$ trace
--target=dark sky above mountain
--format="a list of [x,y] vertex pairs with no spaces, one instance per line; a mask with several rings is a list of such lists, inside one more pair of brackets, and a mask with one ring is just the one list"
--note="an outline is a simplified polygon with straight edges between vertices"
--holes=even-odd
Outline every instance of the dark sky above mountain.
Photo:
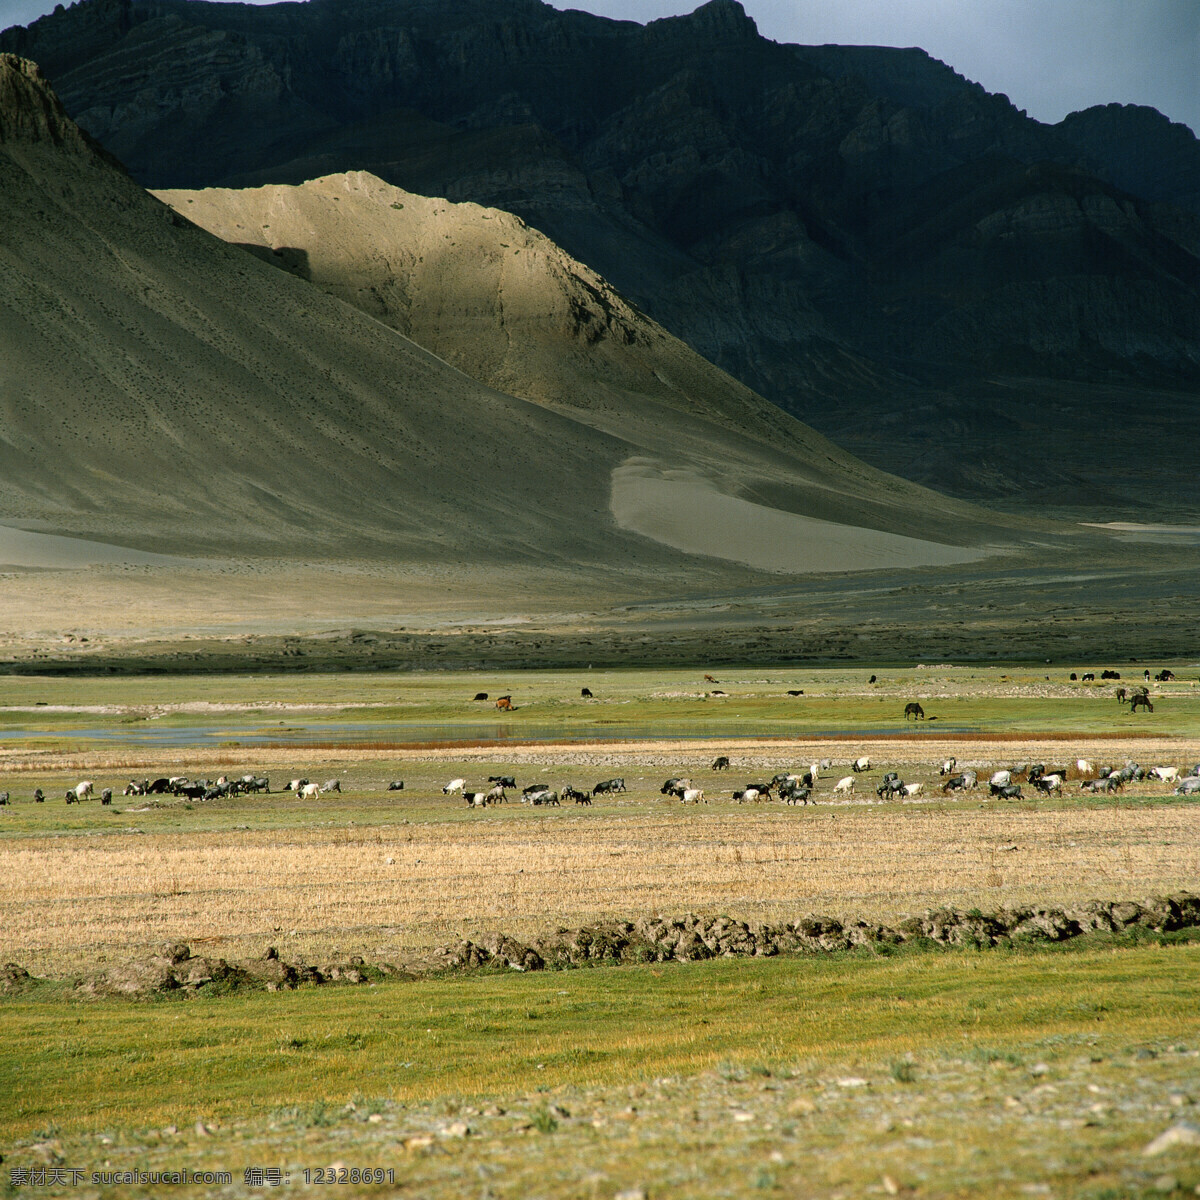
[[[1052,123],[1074,110],[1111,102],[1149,105],[1200,133],[1200,90],[1196,83],[1200,52],[1200,3],[1192,0],[971,0],[836,0],[742,0],[764,36],[785,42],[919,46],[992,92],[1002,92],[1036,119]],[[700,0],[555,0],[555,8],[581,8],[605,16],[642,22],[693,10]],[[0,28],[27,23],[54,8],[54,0],[0,0]]]

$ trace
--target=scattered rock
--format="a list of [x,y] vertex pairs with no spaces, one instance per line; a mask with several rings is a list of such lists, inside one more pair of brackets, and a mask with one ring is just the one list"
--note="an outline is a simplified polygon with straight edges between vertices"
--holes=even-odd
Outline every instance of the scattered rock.
[[1200,1128],[1188,1122],[1180,1122],[1162,1133],[1148,1144],[1142,1151],[1143,1155],[1148,1157],[1160,1155],[1178,1146],[1200,1146]]

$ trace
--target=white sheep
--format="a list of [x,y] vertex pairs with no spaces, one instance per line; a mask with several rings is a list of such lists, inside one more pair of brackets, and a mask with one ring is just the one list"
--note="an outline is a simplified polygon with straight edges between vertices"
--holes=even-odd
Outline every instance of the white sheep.
[[843,778],[836,783],[833,790],[837,793],[849,795],[853,793],[856,780],[853,775]]
[[704,794],[703,789],[697,788],[690,788],[684,790],[681,798],[684,803],[698,803],[704,799]]
[[461,777],[452,780],[442,788],[443,795],[447,795],[457,791],[462,793],[465,785],[465,778]]

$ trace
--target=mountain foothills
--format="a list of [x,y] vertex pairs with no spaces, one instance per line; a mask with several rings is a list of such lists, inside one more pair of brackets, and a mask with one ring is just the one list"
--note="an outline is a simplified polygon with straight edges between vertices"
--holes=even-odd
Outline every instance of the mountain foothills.
[[[267,234],[288,244],[279,254],[356,306],[209,234],[144,191],[68,119],[33,63],[0,55],[0,516],[33,530],[87,537],[169,554],[387,561],[439,570],[552,569],[569,576],[744,581],[748,566],[785,571],[970,562],[990,543],[1021,541],[1021,526],[888,477],[858,462],[712,366],[617,297],[604,281],[508,214],[410,196],[367,176],[351,176],[249,196],[231,215],[256,227],[238,238],[275,260]],[[306,252],[299,233],[316,228],[323,234]],[[425,336],[436,355],[399,331]],[[772,539],[754,532],[766,519]]]
[[713,0],[689,16],[634,25],[526,0],[323,0],[258,7],[183,0],[86,0],[0,36],[0,47],[37,60],[58,88],[68,111],[146,186],[171,189],[286,184],[362,170],[406,191],[504,209],[523,218],[711,362],[876,465],[964,497],[1046,509],[1193,515],[1187,474],[1145,469],[1200,435],[1200,145],[1190,131],[1147,109],[1103,105],[1047,127],[918,50],[777,44],[764,39],[735,0]]

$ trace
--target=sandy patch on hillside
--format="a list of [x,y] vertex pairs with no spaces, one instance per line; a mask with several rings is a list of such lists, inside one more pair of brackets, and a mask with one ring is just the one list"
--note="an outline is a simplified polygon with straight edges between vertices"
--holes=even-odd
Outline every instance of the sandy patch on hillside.
[[948,545],[862,527],[840,524],[771,508],[722,493],[711,479],[691,467],[665,468],[644,458],[632,458],[613,470],[610,508],[619,526],[685,552],[724,559],[767,571],[793,573],[830,572],[959,564],[976,561],[989,553],[986,549]]
[[191,560],[76,538],[32,532],[0,524],[0,567],[74,569],[97,565],[133,564],[138,565],[183,565]]

